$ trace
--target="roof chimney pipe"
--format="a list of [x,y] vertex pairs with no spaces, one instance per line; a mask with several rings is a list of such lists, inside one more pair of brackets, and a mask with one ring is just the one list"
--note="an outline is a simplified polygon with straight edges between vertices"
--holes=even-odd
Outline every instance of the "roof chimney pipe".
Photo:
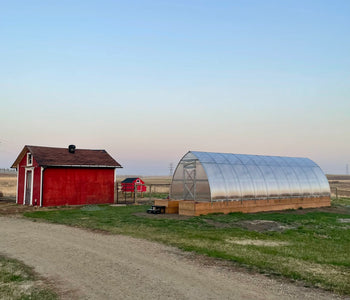
[[76,147],[75,145],[69,145],[68,149],[69,153],[73,153],[74,155]]

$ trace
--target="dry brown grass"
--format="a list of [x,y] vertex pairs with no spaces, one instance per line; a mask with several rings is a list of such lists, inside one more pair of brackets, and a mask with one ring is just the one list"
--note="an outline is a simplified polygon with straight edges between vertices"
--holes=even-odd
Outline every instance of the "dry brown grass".
[[332,196],[335,196],[337,191],[338,196],[343,197],[350,197],[350,175],[327,175],[328,180],[331,188]]
[[227,239],[226,242],[241,245],[247,245],[260,246],[271,247],[286,246],[290,244],[289,242],[277,241],[273,241],[253,239],[240,239],[230,238],[232,239]]
[[170,184],[172,179],[171,177],[167,176],[148,176],[143,178],[146,184]]
[[6,174],[1,174],[0,177],[0,198],[2,194],[3,197],[14,197],[16,196],[17,176],[18,175]]
[[164,193],[168,195],[172,178],[173,177],[167,176],[141,176],[133,175],[129,176],[129,175],[124,176],[118,175],[116,179],[118,183],[129,177],[139,177],[144,181],[147,188],[147,192],[149,192],[150,188],[151,185],[152,187],[152,193]]
[[147,176],[129,175],[117,175],[116,179],[118,183],[129,177],[138,177],[142,179],[145,183],[146,185],[155,184],[170,184],[172,179],[170,176]]

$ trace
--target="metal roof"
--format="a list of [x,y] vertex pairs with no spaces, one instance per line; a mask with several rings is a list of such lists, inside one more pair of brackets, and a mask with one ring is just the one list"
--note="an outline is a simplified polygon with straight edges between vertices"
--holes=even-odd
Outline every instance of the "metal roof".
[[142,180],[138,177],[131,177],[133,178],[128,178],[124,179],[121,183],[132,183],[136,180],[139,179],[140,181]]
[[185,199],[201,201],[214,201],[248,199],[262,199],[292,197],[309,197],[330,196],[330,191],[329,184],[325,175],[319,166],[314,162],[307,158],[253,155],[189,151],[180,161],[174,174],[171,189],[171,196],[175,199]]

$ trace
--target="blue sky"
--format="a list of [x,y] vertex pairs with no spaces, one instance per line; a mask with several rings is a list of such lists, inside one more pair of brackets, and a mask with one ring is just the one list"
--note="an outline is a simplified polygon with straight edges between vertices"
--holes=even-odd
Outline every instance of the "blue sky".
[[105,1],[0,1],[0,167],[9,167],[25,144],[64,147],[73,143],[79,148],[105,149],[125,167],[118,173],[152,175],[168,174],[169,162],[177,163],[188,150],[308,157],[316,162],[328,173],[344,173],[346,164],[350,162],[350,1]]

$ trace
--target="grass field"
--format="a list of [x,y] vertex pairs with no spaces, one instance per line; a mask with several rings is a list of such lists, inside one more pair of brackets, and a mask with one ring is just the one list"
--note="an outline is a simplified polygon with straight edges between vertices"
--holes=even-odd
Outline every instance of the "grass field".
[[172,245],[181,249],[231,261],[235,263],[260,272],[304,281],[308,285],[318,286],[338,293],[350,295],[350,197],[334,203],[332,208],[318,209],[293,210],[282,212],[249,214],[233,213],[226,215],[219,214],[196,217],[187,217],[175,215],[149,215],[145,213],[147,206],[130,206],[122,207],[100,206],[90,206],[69,210],[42,211],[25,213],[25,217],[86,228],[102,230],[117,234],[124,234]]
[[18,261],[4,256],[0,254],[0,299],[19,299],[23,300],[27,299],[38,300],[46,299],[47,300],[51,300],[58,299],[58,295],[51,289],[46,286],[42,281],[33,271],[33,269]]
[[0,197],[14,197],[16,196],[17,176],[12,174],[0,174]]
[[350,197],[350,176],[348,175],[327,175],[327,178],[329,182],[331,190],[332,195],[335,196],[338,194],[338,196],[346,197]]

